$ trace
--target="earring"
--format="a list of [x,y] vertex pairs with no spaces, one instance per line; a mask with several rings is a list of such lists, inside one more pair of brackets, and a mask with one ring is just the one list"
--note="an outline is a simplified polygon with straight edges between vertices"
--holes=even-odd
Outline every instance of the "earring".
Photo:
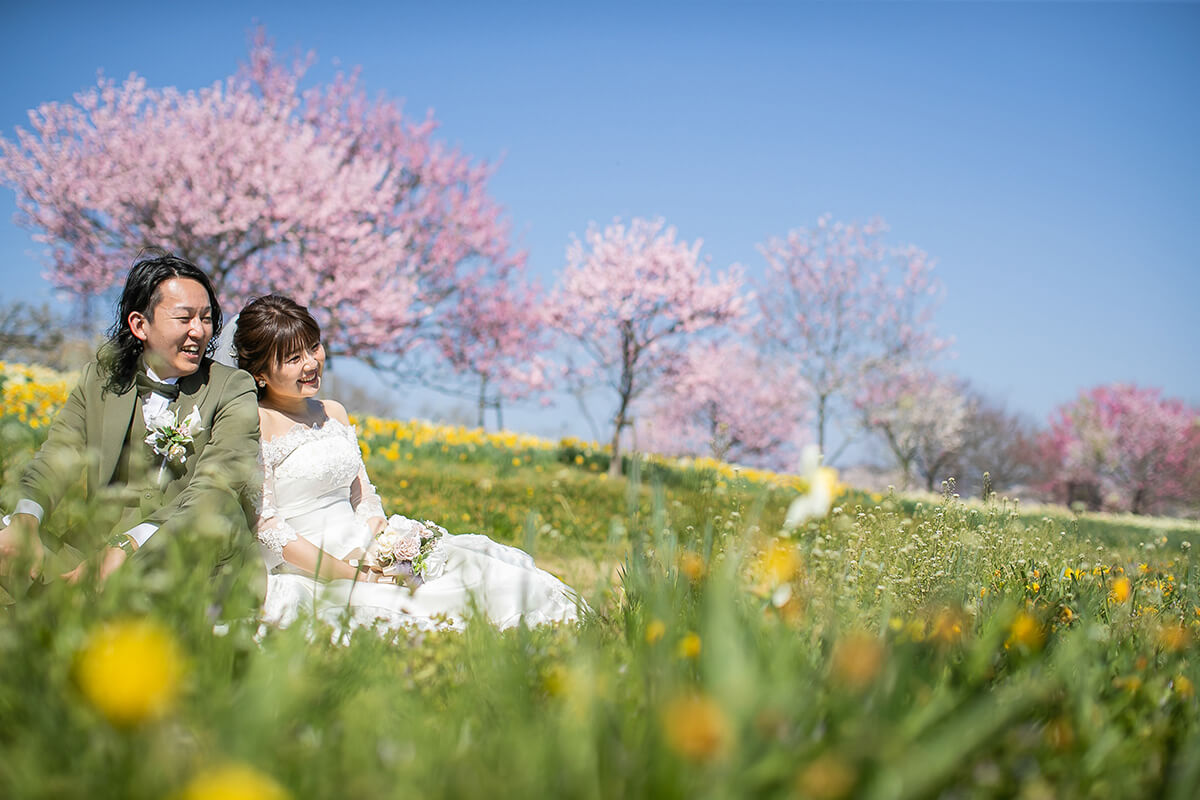
[[263,380],[259,380],[258,379],[257,384],[260,388],[264,388],[266,386],[266,382]]

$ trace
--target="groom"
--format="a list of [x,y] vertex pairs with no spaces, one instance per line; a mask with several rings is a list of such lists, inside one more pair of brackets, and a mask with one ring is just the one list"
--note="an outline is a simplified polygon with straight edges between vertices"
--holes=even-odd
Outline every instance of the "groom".
[[[222,320],[218,300],[208,276],[187,260],[165,254],[141,259],[131,268],[119,304],[118,316],[94,362],[90,363],[48,432],[47,440],[23,473],[16,509],[0,532],[0,573],[32,563],[31,576],[41,571],[45,560],[44,537],[60,552],[102,553],[62,576],[75,582],[89,569],[97,569],[102,580],[129,560],[127,568],[159,568],[172,561],[211,571],[208,582],[214,606],[242,606],[261,597],[264,584],[253,530],[253,499],[259,487],[257,460],[259,433],[255,385],[248,373],[213,362],[208,356]],[[90,525],[69,530],[61,539],[45,533],[41,524],[84,472],[91,513]]]

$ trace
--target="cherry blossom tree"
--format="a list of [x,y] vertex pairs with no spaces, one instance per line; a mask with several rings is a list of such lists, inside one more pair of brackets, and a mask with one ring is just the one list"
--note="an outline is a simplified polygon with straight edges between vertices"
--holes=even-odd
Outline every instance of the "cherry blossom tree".
[[960,494],[976,494],[986,500],[992,493],[1028,489],[1042,482],[1042,461],[1038,441],[1040,433],[1034,421],[1027,415],[1007,409],[1004,404],[973,389],[968,389],[968,412],[963,443],[945,472],[957,478]]
[[887,448],[901,472],[906,489],[914,473],[921,477],[927,490],[932,491],[937,477],[947,477],[947,470],[965,442],[971,405],[962,383],[954,378],[933,373],[925,368],[893,371],[868,384],[856,400],[864,428],[877,436]]
[[[759,247],[769,267],[758,294],[763,319],[759,329],[764,348],[777,359],[791,358],[810,387],[819,448],[826,453],[830,423],[841,422],[848,432],[854,397],[898,365],[923,366],[947,345],[933,333],[933,314],[941,298],[941,287],[932,274],[933,265],[928,255],[916,247],[887,245],[882,239],[887,227],[879,220],[864,224],[836,222],[824,215],[814,228],[798,228]],[[831,464],[841,450],[825,458]]]
[[83,298],[98,296],[118,284],[141,247],[155,244],[192,259],[211,275],[222,296],[237,305],[252,295],[281,290],[311,307],[322,324],[331,353],[404,352],[427,336],[463,286],[513,269],[524,257],[509,252],[507,227],[486,188],[490,169],[437,142],[433,116],[413,121],[390,99],[368,100],[355,75],[340,74],[324,85],[302,86],[312,56],[284,65],[260,31],[252,43],[248,63],[233,76],[195,91],[150,88],[135,74],[119,84],[104,77],[69,103],[47,102],[30,112],[30,129],[17,128],[15,141],[0,138],[0,181],[16,191],[20,222],[46,247],[49,280]]
[[747,301],[741,294],[743,279],[738,266],[709,280],[707,267],[700,257],[700,240],[690,244],[676,240],[676,232],[661,220],[635,219],[627,226],[617,220],[602,230],[591,225],[583,241],[573,238],[567,249],[567,265],[548,304],[550,323],[567,337],[583,355],[587,366],[567,372],[568,381],[576,385],[598,383],[609,391],[616,405],[612,418],[610,475],[621,474],[620,438],[629,421],[633,405],[647,388],[679,364],[686,345],[698,335],[715,332],[742,319]]
[[805,435],[808,398],[804,383],[792,365],[766,362],[755,350],[740,342],[700,341],[689,347],[676,367],[655,385],[649,407],[638,428],[638,444],[645,449],[670,455],[710,455],[719,460],[779,469],[794,468]]
[[[473,389],[478,405],[478,426],[484,427],[486,409],[494,409],[498,428],[503,428],[502,402],[517,401],[549,388],[548,376],[551,368],[546,357],[551,345],[542,299],[536,285],[513,280],[488,284],[477,283],[465,289],[440,326],[436,349],[446,365]],[[428,373],[432,379],[425,382],[448,394],[465,394],[468,388],[437,377],[440,372],[435,368]]]
[[1171,503],[1196,505],[1200,498],[1200,411],[1178,399],[1163,397],[1160,389],[1119,383],[1086,389],[1076,400],[1053,411],[1042,443],[1053,467],[1052,481],[1060,487],[1069,482],[1098,484],[1110,505],[1138,513],[1154,512]]

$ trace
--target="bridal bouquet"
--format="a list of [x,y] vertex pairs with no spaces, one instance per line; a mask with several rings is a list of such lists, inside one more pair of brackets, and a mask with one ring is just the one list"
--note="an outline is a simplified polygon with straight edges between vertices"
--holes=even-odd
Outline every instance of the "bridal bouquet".
[[420,584],[426,577],[428,558],[438,538],[446,533],[445,529],[429,521],[417,521],[398,515],[392,515],[388,521],[387,527],[377,535],[368,550],[364,560],[367,565],[379,569],[383,574],[394,578],[410,575]]

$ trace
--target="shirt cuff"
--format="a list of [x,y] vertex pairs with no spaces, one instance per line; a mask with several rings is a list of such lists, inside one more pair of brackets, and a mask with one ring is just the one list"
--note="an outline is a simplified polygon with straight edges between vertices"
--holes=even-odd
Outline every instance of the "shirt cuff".
[[37,518],[39,525],[42,521],[44,516],[44,510],[42,506],[35,501],[27,499],[21,499],[16,505],[13,514],[28,514]]
[[158,526],[151,523],[141,523],[125,533],[126,536],[132,538],[139,548],[158,530]]

